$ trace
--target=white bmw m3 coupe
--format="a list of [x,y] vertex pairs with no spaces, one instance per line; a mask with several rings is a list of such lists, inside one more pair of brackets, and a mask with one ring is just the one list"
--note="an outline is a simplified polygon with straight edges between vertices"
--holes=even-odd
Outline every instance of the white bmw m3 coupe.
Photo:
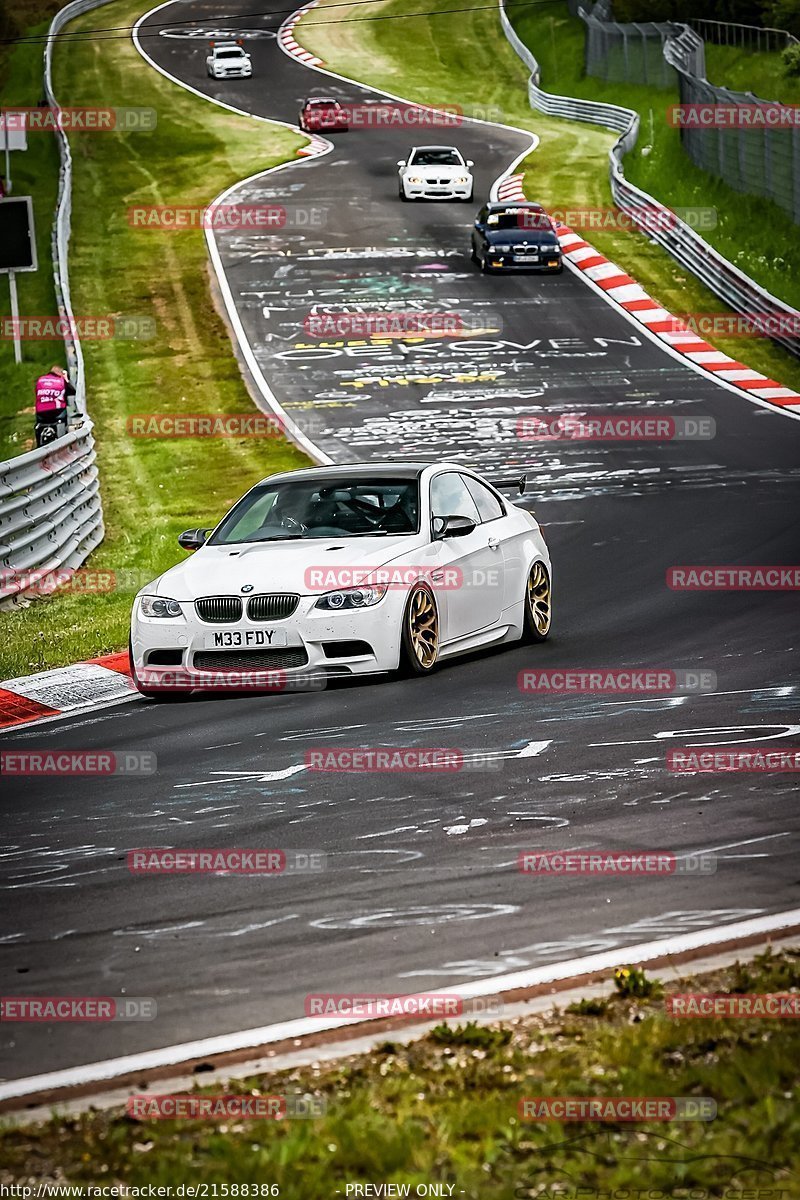
[[439,199],[447,199],[472,202],[474,193],[473,160],[465,160],[457,148],[450,146],[423,146],[411,148],[406,159],[398,160],[399,176],[399,198],[405,201]]
[[144,695],[254,687],[265,673],[278,672],[283,680],[401,671],[422,675],[433,671],[439,661],[477,648],[518,640],[543,641],[550,631],[552,586],[549,553],[536,519],[471,470],[452,463],[402,462],[318,467],[270,476],[252,488],[213,529],[187,530],[178,541],[194,554],[147,585],[135,598],[131,629],[131,658],[136,685]]

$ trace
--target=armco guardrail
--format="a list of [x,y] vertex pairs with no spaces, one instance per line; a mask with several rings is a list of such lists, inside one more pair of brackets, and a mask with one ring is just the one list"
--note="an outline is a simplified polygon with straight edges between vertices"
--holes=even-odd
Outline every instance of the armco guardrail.
[[737,23],[703,19],[687,18],[687,22],[706,42],[761,52],[770,52],[783,49],[798,42],[797,38],[786,30],[769,27],[760,27]]
[[[69,330],[74,329],[68,270],[68,251],[71,221],[72,158],[66,133],[57,131],[60,156],[59,188],[52,237],[54,281],[59,314],[68,330],[65,339],[66,354],[75,388],[80,424],[63,438],[0,464],[0,607],[7,608],[36,588],[37,580],[51,572],[75,570],[102,540],[104,529],[92,425],[87,416],[84,364],[79,338]],[[58,107],[52,84],[52,39],[69,20],[105,3],[109,0],[74,0],[53,17],[44,56],[44,92],[49,106]]]
[[[770,329],[787,329],[787,333],[770,333],[772,339],[800,358],[800,313],[761,287],[736,267],[658,200],[625,179],[622,158],[636,144],[639,128],[639,114],[624,107],[547,93],[540,88],[540,68],[535,56],[516,34],[500,0],[500,19],[505,35],[516,52],[531,72],[528,87],[530,106],[547,115],[602,125],[621,134],[609,153],[610,184],[614,202],[642,226],[643,232],[662,247],[737,312],[766,318]],[[675,49],[676,63],[682,61],[682,53],[693,53],[686,36],[693,33],[684,27],[680,35],[683,44]]]
[[25,593],[35,589],[39,580],[48,573],[74,570],[102,540],[103,528],[92,423],[85,417],[80,426],[57,441],[0,464],[0,606],[9,608]]

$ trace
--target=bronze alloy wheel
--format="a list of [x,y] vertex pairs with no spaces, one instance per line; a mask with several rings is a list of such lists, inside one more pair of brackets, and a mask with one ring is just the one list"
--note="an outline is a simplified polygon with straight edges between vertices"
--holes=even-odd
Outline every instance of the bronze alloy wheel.
[[545,564],[538,560],[531,568],[528,578],[525,601],[525,627],[527,636],[536,641],[542,641],[546,639],[550,631],[552,616],[552,603],[550,578]]
[[438,614],[433,596],[425,586],[416,586],[410,594],[405,611],[402,634],[404,666],[413,674],[425,674],[432,670],[436,664],[439,650],[439,635]]

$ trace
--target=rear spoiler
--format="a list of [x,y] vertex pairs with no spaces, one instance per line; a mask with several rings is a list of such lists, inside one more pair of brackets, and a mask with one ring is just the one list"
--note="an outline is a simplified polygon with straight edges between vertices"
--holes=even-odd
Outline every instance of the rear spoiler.
[[516,489],[521,496],[525,493],[527,478],[527,474],[521,476],[512,478],[507,477],[501,478],[491,478],[487,476],[487,481],[499,490],[510,489]]

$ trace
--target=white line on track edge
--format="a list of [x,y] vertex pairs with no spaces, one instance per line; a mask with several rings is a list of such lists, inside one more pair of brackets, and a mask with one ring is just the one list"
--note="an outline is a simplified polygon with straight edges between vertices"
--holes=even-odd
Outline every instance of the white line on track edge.
[[[129,1074],[179,1065],[198,1058],[206,1058],[341,1028],[354,1027],[354,1022],[347,1018],[311,1018],[307,1017],[252,1029],[202,1039],[6,1082],[0,1085],[0,1102],[41,1093],[109,1081]],[[497,995],[612,969],[622,961],[640,963],[764,934],[770,934],[800,924],[800,908],[640,944],[618,947],[614,950],[463,984],[450,989],[464,999]],[[358,1033],[363,1033],[369,1021],[359,1022]]]

